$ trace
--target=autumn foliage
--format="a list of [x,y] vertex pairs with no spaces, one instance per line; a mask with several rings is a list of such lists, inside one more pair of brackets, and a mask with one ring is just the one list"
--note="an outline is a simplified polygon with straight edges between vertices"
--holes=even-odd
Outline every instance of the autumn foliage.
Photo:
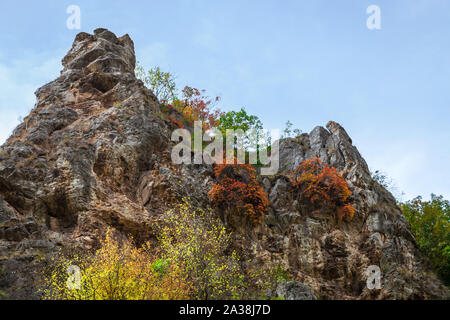
[[247,285],[240,264],[240,258],[234,250],[230,251],[231,240],[230,232],[226,230],[222,222],[211,211],[193,207],[188,199],[184,199],[183,203],[176,206],[161,217],[157,227],[158,231],[158,239],[160,243],[163,258],[171,265],[183,265],[182,272],[188,283],[192,283],[192,290],[189,298],[202,300],[217,299],[239,299],[247,296],[246,289]]
[[[215,106],[220,101],[220,97],[211,98],[207,96],[205,90],[200,90],[186,85],[180,92],[177,88],[174,75],[168,72],[164,72],[158,66],[147,71],[142,66],[138,64],[136,71],[136,76],[154,93],[161,103],[161,104],[170,109],[176,110],[183,118],[186,122],[202,121],[204,130],[208,130],[218,126],[220,117],[224,114]],[[168,116],[175,126],[182,128],[183,126],[182,121],[172,116]]]
[[221,208],[234,210],[239,214],[243,214],[249,216],[255,222],[260,222],[262,216],[267,209],[269,202],[262,188],[256,181],[256,172],[252,165],[246,164],[218,164],[215,168],[215,173],[217,180],[209,194],[211,200],[214,205]]
[[315,207],[336,212],[339,219],[346,217],[350,220],[354,214],[354,208],[348,202],[351,193],[346,182],[336,169],[325,164],[318,158],[312,158],[301,163],[291,175],[291,179],[294,189],[298,191]]
[[[246,299],[264,296],[270,285],[269,279],[263,278],[264,273],[242,267],[249,263],[241,258],[233,248],[231,233],[213,212],[193,206],[189,199],[183,198],[183,202],[177,205],[160,216],[153,226],[159,245],[147,242],[138,248],[129,240],[112,229],[108,229],[105,239],[100,241],[100,248],[94,252],[79,250],[65,252],[65,249],[45,262],[47,266],[42,272],[40,293],[43,299],[52,300],[171,300],[187,299],[210,300]],[[78,281],[74,280],[73,273],[69,272],[70,267],[78,267]],[[71,287],[67,284],[78,284]]]
[[[200,90],[187,86],[186,85],[182,91],[181,89],[181,99],[176,99],[169,103],[166,101],[161,101],[169,108],[173,108],[183,115],[184,119],[190,122],[198,121],[202,121],[204,129],[208,130],[217,126],[219,117],[223,114],[219,109],[215,109],[215,104],[221,99],[218,97],[211,99],[205,94],[205,90]],[[174,123],[179,127],[181,127],[178,123]]]
[[[112,229],[108,229],[105,239],[101,241],[101,246],[94,254],[86,253],[68,255],[61,253],[54,257],[48,269],[43,271],[43,287],[41,291],[43,299],[52,300],[167,300],[189,299],[191,290],[191,284],[183,274],[184,266],[181,262],[168,264],[166,260],[161,258],[149,243],[144,244],[141,248],[137,248],[128,240],[120,241],[113,236]],[[78,287],[71,288],[67,285],[73,276],[66,271],[71,267],[76,266],[80,270]]]
[[182,122],[183,121],[178,120],[171,115],[169,115],[169,118],[175,126],[179,128],[183,128],[184,126]]

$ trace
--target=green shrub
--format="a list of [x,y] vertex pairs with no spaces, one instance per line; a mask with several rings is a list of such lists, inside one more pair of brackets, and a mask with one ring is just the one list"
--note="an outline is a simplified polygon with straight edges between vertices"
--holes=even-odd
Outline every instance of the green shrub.
[[157,272],[161,275],[163,275],[166,273],[168,266],[168,261],[165,259],[157,259],[152,265],[153,270]]
[[297,137],[301,135],[302,131],[300,129],[296,129],[298,128],[292,130],[293,123],[292,122],[288,120],[285,125],[285,129],[283,130],[282,139],[288,138],[294,136],[292,137]]
[[289,281],[294,280],[290,275],[289,271],[287,269],[283,268],[281,264],[280,264],[276,266],[272,269],[272,271],[273,275],[277,282],[285,282]]
[[177,100],[177,91],[176,87],[175,78],[172,74],[168,72],[164,72],[158,67],[153,68],[147,71],[139,64],[136,68],[136,75],[138,79],[142,80],[147,87],[152,90],[155,96],[161,101],[172,101]]
[[[244,108],[240,108],[242,109],[238,111],[230,111],[224,114],[219,117],[219,124],[218,128],[221,132],[225,138],[227,129],[234,130],[241,130],[245,133],[248,133],[244,137],[243,145],[246,151],[250,149],[255,150],[259,150],[261,144],[264,140],[262,129],[263,129],[263,124],[257,116],[247,114]],[[253,132],[248,131],[252,130]]]
[[418,197],[401,205],[403,213],[410,223],[412,231],[415,237],[416,241],[424,255],[428,257],[433,267],[447,286],[450,285],[450,204],[448,200],[444,200],[442,196],[438,196],[431,194],[431,201],[423,201],[421,197]]

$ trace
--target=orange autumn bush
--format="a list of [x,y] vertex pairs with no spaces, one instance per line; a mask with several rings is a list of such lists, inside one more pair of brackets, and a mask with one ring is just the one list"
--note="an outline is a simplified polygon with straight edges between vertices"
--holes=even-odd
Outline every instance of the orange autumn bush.
[[239,214],[247,215],[255,222],[260,222],[263,215],[267,209],[269,202],[262,188],[256,181],[256,173],[254,167],[248,164],[218,164],[214,169],[217,180],[209,194],[212,203],[217,207],[224,209],[230,209],[234,210]]
[[318,158],[312,158],[301,163],[297,168],[290,176],[294,190],[299,191],[301,195],[307,199],[313,206],[318,207],[336,212],[340,220],[346,217],[351,220],[354,214],[354,208],[348,203],[351,193],[346,182],[336,169],[325,164]]
[[[187,86],[181,91],[181,99],[176,98],[170,103],[164,100],[160,101],[169,108],[177,110],[187,122],[202,121],[204,131],[216,127],[219,123],[219,117],[224,114],[214,106],[220,101],[220,97],[215,97],[214,99],[210,99],[206,94],[205,90],[200,90]],[[174,123],[180,127],[181,127],[178,123]],[[173,123],[175,121],[171,119]]]
[[193,121],[199,120],[203,121],[204,129],[208,130],[217,126],[219,117],[223,114],[219,109],[215,108],[217,103],[220,101],[220,97],[216,96],[214,99],[210,99],[206,94],[206,90],[200,90],[187,86],[186,85],[182,91],[182,100],[185,107],[184,112],[185,116],[189,117]]
[[184,126],[182,122],[176,119],[171,115],[169,115],[169,118],[175,126],[179,128],[183,128]]
[[345,217],[352,219],[354,215],[355,210],[354,209],[350,204],[346,204],[338,209],[337,211],[338,215],[341,220]]

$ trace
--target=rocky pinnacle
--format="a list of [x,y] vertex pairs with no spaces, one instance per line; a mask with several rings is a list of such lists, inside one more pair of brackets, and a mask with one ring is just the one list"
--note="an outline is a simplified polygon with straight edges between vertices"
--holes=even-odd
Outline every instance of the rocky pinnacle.
[[[113,227],[118,237],[132,236],[139,242],[154,239],[153,222],[175,202],[188,196],[196,207],[207,208],[209,204],[208,193],[215,179],[211,165],[174,165],[170,159],[172,123],[166,111],[162,111],[156,97],[136,77],[134,71],[136,61],[133,42],[128,35],[118,37],[106,29],[96,29],[93,34],[81,33],[76,36],[72,47],[62,61],[63,68],[59,77],[36,91],[36,105],[0,149],[0,271],[0,289],[10,298],[38,299],[35,284],[43,257],[51,256],[62,246],[78,246],[87,250],[95,249],[108,226]],[[276,289],[290,297],[332,299],[430,299],[448,297],[445,288],[430,269],[417,247],[409,226],[391,194],[371,178],[367,165],[345,130],[338,123],[330,121],[326,127],[317,127],[308,134],[282,140],[280,144],[280,173],[274,176],[258,178],[272,204],[259,227],[228,225],[233,233],[233,244],[262,268],[281,264],[296,281]],[[290,183],[283,171],[292,170],[303,161],[316,156],[342,173],[352,192],[351,202],[356,210],[354,220],[337,223],[324,213],[312,212],[290,192]],[[366,286],[368,266],[377,265],[382,272],[381,289],[371,290]]]

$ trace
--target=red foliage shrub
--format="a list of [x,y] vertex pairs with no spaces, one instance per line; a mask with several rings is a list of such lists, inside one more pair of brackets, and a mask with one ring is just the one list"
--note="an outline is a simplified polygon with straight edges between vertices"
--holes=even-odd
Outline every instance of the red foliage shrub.
[[217,180],[209,194],[211,201],[216,207],[227,208],[231,208],[240,214],[244,214],[248,216],[255,222],[260,222],[262,216],[267,209],[269,202],[261,186],[257,184],[255,169],[250,164],[220,164],[215,166],[215,173]]
[[187,86],[182,90],[183,100],[185,107],[184,111],[186,115],[191,117],[194,120],[200,120],[204,122],[205,131],[218,125],[218,119],[222,113],[221,111],[217,109],[213,111],[215,104],[221,99],[218,96],[213,99],[215,100],[210,100],[208,96],[205,95],[205,90],[198,91],[198,89]]
[[183,128],[183,123],[180,121],[176,119],[171,115],[169,115],[169,117],[173,124],[177,126],[179,128]]
[[339,208],[337,212],[338,212],[339,219],[341,219],[341,221],[344,217],[348,217],[350,219],[352,219],[355,211],[353,207],[349,204],[347,204],[342,207]]
[[215,108],[215,104],[220,101],[220,97],[216,97],[212,100],[207,96],[205,94],[205,90],[201,90],[187,86],[181,91],[183,98],[174,100],[171,104],[166,101],[161,101],[168,106],[167,107],[176,109],[183,115],[185,119],[192,122],[197,121],[202,121],[204,130],[208,130],[217,126],[219,117],[223,114],[219,109],[213,110]]
[[354,208],[348,203],[348,199],[351,193],[346,182],[336,169],[325,164],[318,158],[312,158],[301,163],[295,171],[291,175],[291,180],[295,190],[299,190],[304,197],[309,200],[313,206],[324,208],[335,211],[341,220],[345,217],[351,219],[354,214]]

